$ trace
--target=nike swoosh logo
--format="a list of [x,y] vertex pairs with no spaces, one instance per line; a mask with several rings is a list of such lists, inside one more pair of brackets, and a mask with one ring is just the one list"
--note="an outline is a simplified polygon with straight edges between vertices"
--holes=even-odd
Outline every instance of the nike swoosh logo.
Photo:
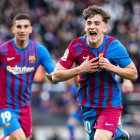
[[112,125],[114,124],[110,124],[106,123],[105,125]]
[[83,56],[83,59],[87,59],[88,58]]
[[7,60],[9,61],[15,59],[15,57],[11,57],[10,59],[8,56]]

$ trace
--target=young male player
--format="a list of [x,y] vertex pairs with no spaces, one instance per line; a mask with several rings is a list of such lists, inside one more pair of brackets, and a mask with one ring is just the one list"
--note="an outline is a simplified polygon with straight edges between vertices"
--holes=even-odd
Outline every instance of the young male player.
[[30,140],[30,138],[32,134],[32,128],[31,105],[31,100],[30,102],[31,94],[31,88],[34,76],[37,69],[40,64],[44,66],[45,70],[49,73],[48,76],[51,81],[51,73],[54,70],[55,66],[52,61],[50,55],[48,51],[42,44],[29,40],[29,36],[32,31],[31,22],[30,17],[27,15],[23,13],[16,15],[14,19],[13,20],[13,25],[12,30],[15,36],[14,38],[0,45],[0,80],[1,78],[0,87],[0,122],[2,125],[4,130],[4,134],[5,136],[9,135],[11,139],[12,140]]
[[[84,10],[83,14],[85,21],[86,19],[85,29],[87,36],[80,37],[72,41],[68,47],[64,55],[60,60],[55,69],[52,75],[52,78],[54,82],[67,80],[79,74],[80,78],[79,83],[80,81],[80,88],[78,92],[77,99],[77,104],[81,106],[82,115],[84,122],[86,131],[88,134],[90,140],[105,140],[114,139],[118,137],[123,139],[124,137],[124,131],[118,127],[117,128],[119,117],[121,114],[122,107],[121,102],[121,93],[119,88],[118,83],[115,79],[115,73],[125,79],[133,80],[137,80],[137,71],[124,46],[116,39],[112,37],[104,35],[104,33],[108,28],[106,24],[111,17],[103,8],[93,5],[95,6],[90,6]],[[78,67],[70,69],[74,62],[75,62]],[[116,66],[119,65],[120,67]],[[127,137],[125,139],[129,138]]]

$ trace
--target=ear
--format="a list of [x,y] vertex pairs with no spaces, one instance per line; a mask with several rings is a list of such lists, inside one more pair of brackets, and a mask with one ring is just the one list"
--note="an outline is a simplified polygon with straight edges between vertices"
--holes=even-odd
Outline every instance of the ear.
[[86,32],[86,23],[85,25],[85,29],[84,29]]
[[103,33],[107,31],[108,27],[109,26],[105,25],[103,31]]
[[12,27],[12,32],[15,33],[15,29],[16,28]]
[[32,33],[33,27],[31,25],[30,29],[30,33]]

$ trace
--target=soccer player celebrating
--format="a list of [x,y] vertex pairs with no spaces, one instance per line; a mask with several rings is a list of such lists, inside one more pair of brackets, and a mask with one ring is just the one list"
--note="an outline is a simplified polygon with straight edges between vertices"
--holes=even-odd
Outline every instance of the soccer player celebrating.
[[31,84],[32,86],[34,76],[37,69],[40,64],[44,66],[45,70],[49,73],[48,76],[51,81],[51,72],[53,72],[55,67],[55,66],[52,61],[50,55],[48,51],[42,44],[29,40],[29,36],[32,31],[31,22],[30,17],[27,15],[23,13],[16,15],[14,19],[13,20],[13,25],[12,30],[15,36],[16,37],[0,45],[0,73],[1,71],[0,77],[1,81],[0,86],[0,122],[2,125],[4,130],[4,134],[5,136],[9,135],[11,139],[12,140],[30,140],[30,138],[32,134],[32,128],[31,105],[31,100],[30,102],[31,94]]
[[[80,88],[77,95],[77,104],[81,106],[82,117],[84,122],[85,128],[90,140],[106,140],[118,138],[124,139],[128,139],[128,137],[124,131],[118,127],[117,128],[119,117],[121,114],[122,107],[121,102],[122,99],[120,90],[118,86],[118,83],[115,79],[115,73],[125,79],[133,80],[137,80],[137,71],[134,64],[130,58],[124,46],[116,39],[112,37],[103,34],[108,29],[107,22],[111,17],[109,13],[102,8],[95,5],[89,7],[83,11],[83,16],[86,21],[85,25],[85,29],[87,36],[80,37],[72,41],[68,47],[64,55],[60,60],[55,69],[52,75],[53,82],[64,81],[69,79],[77,75],[79,75]],[[70,69],[75,61],[77,67]]]

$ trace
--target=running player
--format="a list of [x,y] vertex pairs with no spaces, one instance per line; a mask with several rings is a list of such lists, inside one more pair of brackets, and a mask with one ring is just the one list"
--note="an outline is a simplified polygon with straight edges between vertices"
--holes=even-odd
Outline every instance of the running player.
[[[123,78],[131,80],[137,80],[137,71],[134,64],[130,58],[124,46],[116,39],[112,37],[105,35],[104,34],[108,27],[106,24],[111,17],[103,8],[93,5],[95,6],[90,6],[84,10],[83,14],[85,21],[86,19],[85,29],[87,36],[80,37],[72,41],[68,47],[64,55],[60,60],[55,69],[52,75],[52,78],[54,82],[67,80],[79,74],[80,76],[80,88],[78,92],[77,99],[77,104],[81,106],[82,115],[85,126],[86,131],[88,134],[90,140],[96,140],[103,139],[105,140],[114,139],[118,137],[123,139],[124,137],[128,140],[127,134],[121,129],[117,127],[119,118],[121,114],[122,107],[121,102],[122,99],[120,90],[118,86],[118,82],[115,79],[115,73]],[[70,69],[74,62],[76,63],[77,67]],[[120,67],[116,66],[119,65]]]
[[11,139],[12,140],[30,140],[30,138],[32,134],[32,127],[31,106],[31,88],[33,81],[34,76],[37,69],[40,64],[44,66],[45,70],[49,73],[48,76],[51,81],[51,74],[54,70],[55,66],[52,61],[50,55],[48,51],[42,44],[29,40],[29,36],[32,31],[31,22],[30,17],[27,15],[23,13],[16,15],[14,19],[13,20],[13,25],[12,30],[15,36],[14,38],[0,45],[0,80],[1,78],[0,87],[0,122],[2,125],[4,130],[4,134],[5,136],[9,135]]

